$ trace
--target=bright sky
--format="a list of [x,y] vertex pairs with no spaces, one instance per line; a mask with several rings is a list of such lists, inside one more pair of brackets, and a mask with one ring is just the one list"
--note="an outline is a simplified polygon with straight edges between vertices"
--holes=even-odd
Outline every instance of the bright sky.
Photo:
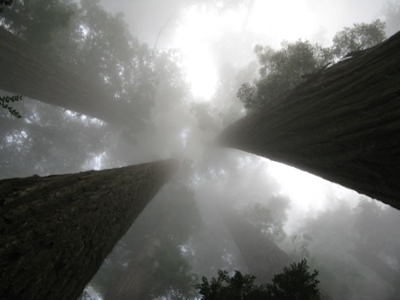
[[224,13],[212,12],[193,7],[189,9],[184,13],[181,24],[176,35],[173,45],[182,51],[184,58],[184,65],[186,66],[187,78],[191,85],[194,96],[210,100],[215,90],[218,77],[217,72],[211,51],[209,48],[209,41],[220,37],[224,30],[232,30],[246,34],[244,30],[253,32],[270,41],[272,45],[279,46],[283,39],[290,40],[296,40],[300,37],[307,37],[304,33],[313,33],[317,27],[317,20],[314,13],[307,8],[306,0],[289,1],[260,1],[255,1],[255,4],[250,12],[242,11],[229,11]]
[[256,0],[251,10],[227,11],[220,13],[193,7],[186,10],[183,15],[181,24],[171,45],[182,50],[187,73],[187,78],[191,85],[194,96],[210,100],[215,90],[218,76],[209,45],[209,41],[222,35],[226,29],[233,30],[245,34],[249,32],[260,36],[260,43],[266,43],[271,46],[278,47],[283,40],[292,41],[303,39],[315,40],[323,38],[326,43],[330,42],[334,34],[345,26],[350,26],[357,22],[369,22],[381,15],[380,11],[385,0],[338,0],[334,1],[326,0]]
[[[206,11],[192,7],[185,12],[173,44],[174,47],[180,48],[183,54],[187,75],[187,79],[191,84],[193,96],[209,101],[215,92],[218,76],[210,46],[209,41],[218,39],[226,29],[244,34],[250,31],[260,36],[260,43],[266,43],[277,48],[283,40],[293,41],[299,38],[313,40],[320,32],[325,32],[329,41],[335,33],[344,26],[350,26],[355,22],[368,22],[372,19],[366,19],[368,15],[372,18],[372,11],[382,4],[372,5],[370,1],[365,2],[365,6],[358,6],[366,9],[353,17],[351,23],[345,23],[342,18],[349,15],[348,7],[357,6],[357,1],[350,2],[338,0],[334,7],[325,1],[323,5],[319,1],[307,0],[276,0],[272,1],[257,0],[250,11],[221,13]],[[308,215],[317,213],[327,207],[327,194],[349,198],[355,203],[358,194],[337,185],[333,185],[315,176],[278,163],[271,162],[270,170],[282,187],[282,192],[292,199],[292,212],[296,212],[296,218],[292,218],[292,222],[297,222],[302,213]],[[327,31],[323,26],[329,27]],[[323,11],[320,5],[324,6]]]
[[345,200],[351,207],[355,207],[359,200],[359,196],[356,192],[332,183],[311,174],[286,165],[270,161],[268,170],[272,177],[279,183],[281,188],[280,192],[291,199],[291,206],[288,212],[288,220],[285,225],[285,231],[290,234],[297,229],[298,225],[302,223],[304,219],[315,216],[328,208],[334,208],[338,201]]

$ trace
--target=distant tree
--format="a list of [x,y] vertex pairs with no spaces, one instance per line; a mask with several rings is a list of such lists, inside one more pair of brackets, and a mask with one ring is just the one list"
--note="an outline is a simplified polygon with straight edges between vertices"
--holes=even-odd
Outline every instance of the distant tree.
[[51,42],[55,34],[63,28],[67,27],[73,13],[73,9],[75,6],[71,0],[38,0],[32,1],[14,0],[11,7],[4,9],[4,13],[0,18],[2,21],[2,26],[6,28],[31,44],[42,45]]
[[45,177],[33,176],[34,177],[0,180],[0,298],[9,300],[58,299],[62,300],[77,299],[81,294],[87,282],[91,279],[114,246],[149,202],[164,184],[177,170],[177,161],[167,160],[113,169]]
[[[0,48],[1,77],[5,79],[0,82],[1,89],[65,108],[83,114],[100,119],[112,124],[127,127],[137,132],[145,129],[149,122],[150,112],[154,102],[159,67],[165,67],[165,64],[155,65],[155,54],[131,36],[121,14],[112,15],[104,11],[97,0],[84,0],[78,5],[71,1],[51,0],[53,1],[17,1],[13,7],[6,10],[0,33],[0,42],[4,47]],[[41,28],[36,28],[31,24],[35,24]],[[59,13],[66,17],[58,17]]]
[[387,1],[384,7],[384,11],[386,27],[386,32],[388,36],[395,34],[396,32],[400,30],[400,1],[398,0],[391,0]]
[[324,48],[317,44],[313,45],[309,42],[300,40],[294,43],[283,42],[280,50],[275,50],[268,46],[264,47],[259,45],[255,47],[255,52],[258,58],[261,68],[259,69],[260,79],[256,80],[254,86],[247,83],[242,85],[237,94],[238,97],[247,109],[255,109],[267,103],[271,103],[288,91],[292,89],[304,80],[303,76],[313,73],[331,61],[333,57],[330,49]]
[[174,295],[173,299],[186,299],[192,295],[193,291],[192,287],[197,278],[193,273],[189,265],[182,254],[181,247],[187,240],[198,225],[200,218],[193,192],[181,183],[174,181],[174,185],[170,185],[163,190],[161,195],[155,199],[115,248],[113,252],[99,271],[90,284],[107,299],[117,300],[130,299],[152,299],[170,295]]
[[283,227],[286,220],[286,216],[279,216],[279,212],[274,211],[269,208],[268,209],[268,205],[257,203],[248,206],[244,211],[243,214],[246,219],[252,223],[255,227],[260,229],[262,233],[271,238],[278,243],[284,241],[286,234]]
[[317,269],[310,273],[309,268],[305,259],[298,263],[291,264],[289,268],[285,267],[283,272],[274,276],[272,280],[272,284],[267,284],[268,295],[271,299],[278,300],[290,300],[294,299],[303,300],[317,300],[322,299],[318,288],[319,280],[317,280],[318,273]]
[[377,20],[368,24],[364,23],[356,24],[351,28],[346,28],[342,31],[336,34],[333,41],[333,46],[329,48],[321,46],[317,44],[312,44],[308,41],[298,41],[293,43],[283,42],[280,50],[275,50],[268,46],[264,46],[256,45],[255,50],[260,66],[259,72],[260,78],[255,81],[254,85],[247,83],[243,84],[237,93],[237,97],[241,100],[245,108],[252,110],[259,108],[278,99],[304,81],[312,74],[331,63],[339,60],[348,53],[366,49],[375,45],[383,41],[385,37],[385,23]]
[[333,40],[332,50],[335,56],[339,59],[345,56],[358,51],[367,49],[380,43],[385,39],[385,23],[378,19],[370,23],[366,23],[354,24],[353,27],[346,27],[341,31],[336,34]]
[[285,267],[283,272],[274,276],[271,283],[260,285],[258,286],[254,284],[255,276],[247,275],[242,275],[240,271],[235,271],[234,275],[230,277],[227,271],[218,270],[218,278],[213,277],[210,281],[205,277],[202,278],[202,283],[196,285],[202,300],[291,300],[295,299],[302,300],[317,300],[321,299],[318,287],[319,280],[317,280],[318,272],[316,269],[310,274],[306,259],[300,262],[291,264],[290,267]]
[[285,266],[290,264],[291,260],[287,254],[277,246],[271,237],[262,233],[261,228],[256,227],[245,219],[233,209],[223,208],[220,212],[220,216],[227,228],[240,252],[241,256],[247,267],[250,273],[257,277],[256,282],[259,284],[267,282],[272,279],[274,275],[281,271]]

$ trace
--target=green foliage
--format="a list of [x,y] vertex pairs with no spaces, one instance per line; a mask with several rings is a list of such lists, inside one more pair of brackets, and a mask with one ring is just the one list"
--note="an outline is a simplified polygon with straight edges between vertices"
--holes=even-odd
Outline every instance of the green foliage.
[[10,113],[10,114],[18,119],[22,118],[22,117],[17,110],[10,105],[10,103],[14,103],[22,100],[22,95],[14,95],[12,96],[8,96],[0,97],[0,105],[3,109],[7,109]]
[[61,29],[59,28],[67,27],[71,18],[73,11],[72,1],[67,0],[63,1],[57,0],[40,0],[30,1],[14,0],[11,8],[4,11],[4,16],[2,17],[3,25],[9,28],[14,33],[31,43],[37,45],[50,43],[55,33]]
[[300,262],[298,263],[291,264],[289,268],[285,267],[283,273],[275,275],[272,280],[272,284],[267,284],[268,295],[270,299],[279,300],[290,300],[294,299],[301,300],[317,300],[321,299],[320,293],[318,289],[319,280],[317,280],[318,273],[317,269],[310,273],[309,268],[305,259]]
[[278,216],[279,212],[272,211],[267,205],[257,203],[248,206],[244,212],[244,216],[256,227],[260,229],[262,233],[278,242],[282,242],[286,236],[286,234],[283,227],[284,227],[285,218],[281,216],[281,217]]
[[263,299],[266,293],[264,286],[259,286],[254,285],[255,276],[247,275],[242,275],[240,271],[235,271],[234,276],[230,277],[227,271],[218,270],[218,278],[212,278],[209,282],[206,277],[202,277],[202,283],[195,286],[195,288],[199,290],[200,295],[202,295],[202,300],[237,300],[246,299],[250,300]]
[[300,40],[294,43],[283,42],[280,50],[273,50],[270,46],[263,47],[259,45],[255,47],[255,52],[258,58],[261,68],[259,69],[260,79],[256,80],[254,87],[247,83],[242,85],[236,96],[243,102],[245,108],[254,109],[273,101],[286,92],[292,89],[304,80],[303,76],[309,74],[313,73],[328,63],[333,58],[330,49],[324,48],[317,44],[313,45],[308,41],[302,41]]
[[148,264],[154,266],[151,277],[152,284],[147,284],[148,291],[145,293],[148,295],[148,299],[151,299],[167,297],[167,299],[185,299],[194,296],[193,284],[199,279],[193,274],[190,266],[186,260],[182,256],[180,247],[173,241],[164,241],[161,247],[157,248],[154,258],[147,261]]
[[310,258],[309,245],[312,240],[312,237],[308,234],[306,233],[302,235],[293,235],[292,234],[291,239],[293,246],[293,248],[292,255],[301,257]]
[[237,92],[237,96],[241,101],[246,109],[257,109],[268,103],[271,103],[303,82],[311,75],[322,68],[327,67],[330,63],[338,60],[348,53],[365,49],[373,46],[383,41],[385,37],[384,29],[385,25],[382,21],[376,20],[369,24],[356,24],[351,28],[345,28],[334,37],[332,48],[324,48],[317,44],[312,44],[308,41],[298,41],[293,43],[283,42],[280,50],[275,50],[268,46],[263,47],[259,45],[255,46],[255,50],[260,66],[259,72],[260,78],[254,81],[254,86],[248,83],[244,83]]
[[317,279],[318,271],[309,272],[309,268],[305,259],[298,263],[291,264],[290,267],[285,267],[282,273],[275,275],[271,283],[264,285],[257,286],[254,284],[255,276],[247,275],[242,275],[240,271],[235,271],[234,275],[230,277],[227,271],[218,270],[218,278],[213,277],[210,281],[204,276],[201,283],[195,286],[199,292],[202,300],[291,300],[295,299],[300,300],[321,300],[318,288],[319,281]]
[[368,24],[367,23],[355,24],[352,28],[346,27],[341,31],[336,34],[333,40],[333,44],[332,48],[333,52],[337,58],[341,58],[347,54],[352,53],[369,48],[377,44],[382,42],[385,38],[385,23],[379,20],[376,20]]

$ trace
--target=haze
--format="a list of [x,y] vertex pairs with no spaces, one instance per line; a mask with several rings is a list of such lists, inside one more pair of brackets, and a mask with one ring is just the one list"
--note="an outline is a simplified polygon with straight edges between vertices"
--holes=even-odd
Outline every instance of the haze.
[[[388,13],[388,2],[381,0],[289,0],[285,1],[249,0],[227,1],[175,0],[121,0],[83,1],[53,0],[81,9],[80,15],[73,15],[69,25],[58,28],[51,41],[42,42],[33,38],[48,57],[62,57],[60,61],[67,69],[93,84],[101,95],[132,105],[129,111],[123,106],[114,106],[125,117],[114,117],[110,111],[101,111],[105,118],[95,118],[73,108],[52,105],[27,97],[14,105],[23,119],[12,119],[4,108],[1,112],[3,138],[0,148],[1,179],[28,176],[73,173],[85,170],[112,168],[170,158],[178,159],[181,170],[153,199],[106,260],[80,299],[106,299],[115,287],[123,289],[123,276],[131,276],[137,283],[138,299],[200,299],[192,287],[202,276],[215,277],[219,269],[252,273],[239,242],[221,216],[221,211],[234,211],[251,223],[294,261],[306,258],[311,268],[319,271],[320,287],[333,299],[366,300],[400,300],[400,214],[398,210],[360,194],[302,171],[246,152],[219,147],[216,142],[219,133],[230,124],[249,113],[236,93],[244,82],[253,83],[259,76],[260,63],[254,51],[256,45],[268,46],[277,51],[285,44],[304,41],[330,48],[336,33],[357,23],[370,23],[377,19],[387,22],[386,37],[400,30],[400,22]],[[132,123],[130,127],[122,125],[127,120]],[[9,29],[7,23],[3,20],[0,25]],[[11,95],[6,91],[1,91],[0,96]],[[400,8],[400,1],[391,4]],[[109,122],[113,118],[121,124]]]

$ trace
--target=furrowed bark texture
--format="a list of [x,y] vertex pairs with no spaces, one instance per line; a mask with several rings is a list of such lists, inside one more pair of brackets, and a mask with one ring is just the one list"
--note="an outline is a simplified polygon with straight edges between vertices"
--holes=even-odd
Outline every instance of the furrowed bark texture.
[[23,300],[75,300],[79,297],[88,281],[92,278],[113,247],[148,203],[168,179],[176,172],[178,163],[173,160],[156,162],[100,171],[91,171],[75,174],[9,179],[0,181],[0,299]]
[[[259,285],[272,282],[272,278],[277,274],[282,273],[285,267],[289,267],[293,263],[290,257],[282,250],[269,238],[233,210],[225,208],[221,208],[220,210],[222,218],[241,254],[243,260],[246,264],[250,274],[256,276],[255,283]],[[320,289],[321,297],[322,300],[333,300],[324,290]]]
[[321,70],[291,92],[278,100],[267,104],[260,110],[250,114],[229,126],[220,136],[220,144],[249,152],[293,166],[377,199],[400,210],[400,41],[400,32],[378,45],[356,54],[328,68]]
[[39,101],[58,106],[93,117],[100,119],[111,124],[128,127],[133,127],[133,122],[134,108],[126,103],[120,103],[111,99],[106,99],[104,95],[94,86],[82,80],[75,75],[67,71],[56,62],[46,57],[38,50],[21,39],[15,36],[0,26],[0,89],[16,94],[19,94]]

